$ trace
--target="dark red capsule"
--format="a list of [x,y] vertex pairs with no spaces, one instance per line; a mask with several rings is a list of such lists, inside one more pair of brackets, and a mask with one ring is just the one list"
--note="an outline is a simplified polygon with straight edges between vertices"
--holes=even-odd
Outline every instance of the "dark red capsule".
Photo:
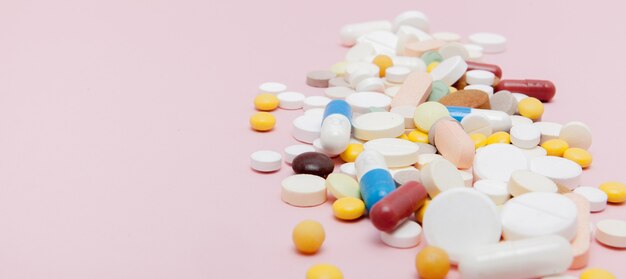
[[495,92],[502,90],[507,90],[511,92],[526,94],[530,97],[536,98],[543,102],[547,102],[551,100],[554,96],[556,92],[555,85],[551,81],[543,80],[536,80],[526,79],[524,80],[501,80],[495,88]]
[[334,171],[334,165],[332,159],[326,155],[322,153],[316,152],[307,152],[299,155],[294,158],[292,164],[292,168],[296,174],[309,174],[319,176],[325,178]]
[[466,62],[468,66],[467,71],[474,70],[481,70],[488,71],[494,74],[496,77],[501,78],[502,76],[502,69],[497,65],[482,63],[474,62],[470,61],[466,61]]
[[414,181],[409,181],[390,193],[374,205],[371,209],[369,213],[370,218],[374,226],[379,230],[388,232],[394,229],[410,216],[414,212],[422,206],[427,197],[427,192],[425,188],[420,182]]

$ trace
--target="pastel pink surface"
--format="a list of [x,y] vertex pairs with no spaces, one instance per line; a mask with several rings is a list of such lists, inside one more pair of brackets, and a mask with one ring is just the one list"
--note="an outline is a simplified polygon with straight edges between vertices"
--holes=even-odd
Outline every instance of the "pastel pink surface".
[[[464,35],[487,30],[508,38],[508,52],[486,56],[482,61],[502,66],[505,78],[535,78],[552,80],[558,88],[554,101],[547,105],[543,120],[564,123],[573,120],[583,121],[594,130],[593,166],[584,172],[582,183],[595,186],[607,180],[626,181],[623,166],[626,150],[621,142],[626,126],[619,118],[626,98],[622,83],[626,62],[623,5],[619,0],[596,4],[580,1],[419,1],[390,1],[365,5],[360,1],[165,1],[97,1],[0,1],[0,278],[272,278],[302,278],[308,266],[325,262],[340,266],[346,278],[417,278],[413,260],[420,248],[392,249],[381,243],[376,229],[366,219],[351,223],[335,221],[330,202],[314,208],[294,208],[280,201],[280,181],[292,172],[286,165],[277,173],[261,175],[249,169],[248,155],[261,148],[279,151],[297,141],[290,137],[291,121],[302,112],[277,110],[277,128],[268,134],[250,131],[248,121],[258,84],[276,80],[308,95],[323,95],[323,90],[304,85],[307,71],[326,68],[345,57],[338,36],[342,24],[379,19],[392,19],[403,10],[418,9],[430,16],[432,32],[451,31]],[[298,255],[291,243],[292,227],[303,219],[316,219],[325,226],[327,238],[319,254],[309,256]],[[626,251],[607,248],[593,241],[589,267],[602,267],[619,276],[626,276]],[[626,206],[621,204],[591,215],[592,222],[610,218],[626,219]],[[460,277],[453,270],[448,278]]]

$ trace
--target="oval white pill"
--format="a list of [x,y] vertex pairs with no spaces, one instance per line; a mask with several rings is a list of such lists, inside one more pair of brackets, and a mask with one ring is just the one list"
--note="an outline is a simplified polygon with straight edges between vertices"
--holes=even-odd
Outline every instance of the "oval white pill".
[[429,163],[422,169],[421,176],[422,181],[430,197],[433,198],[442,192],[455,188],[461,188],[465,187],[465,183],[461,175],[454,164],[442,158],[441,159],[437,159]]
[[382,241],[389,246],[396,248],[408,248],[416,246],[420,243],[421,238],[422,230],[421,226],[417,223],[411,220],[407,220],[393,231],[388,233],[383,231],[379,233]]
[[385,76],[388,81],[394,83],[403,83],[404,81],[410,73],[411,71],[408,67],[400,66],[394,66],[387,68],[385,72]]
[[421,182],[421,174],[419,170],[414,167],[407,167],[409,168],[405,168],[395,171],[391,171],[394,180],[398,185],[402,185],[410,181],[416,181]]
[[277,94],[277,98],[279,99],[279,107],[283,109],[292,110],[299,109],[303,107],[305,98],[306,98],[304,94],[298,92],[294,92],[288,91],[289,92],[284,92]]
[[478,149],[474,159],[473,170],[475,176],[479,179],[492,179],[507,182],[514,171],[519,170],[526,170],[528,167],[528,162],[526,157],[520,149],[514,146],[507,144],[492,144]]
[[598,241],[608,246],[619,248],[626,248],[626,222],[621,220],[609,219],[607,220],[603,220],[596,223],[596,232],[595,236]]
[[[357,139],[368,140],[372,140],[380,138],[394,138],[404,134],[404,118],[397,114],[389,112],[373,112],[371,113],[367,113],[359,116],[353,120],[354,135]],[[383,94],[375,93],[383,96]]]
[[282,188],[281,195],[282,200],[287,203],[294,206],[303,207],[315,206],[323,203],[327,200],[326,191],[325,180],[318,176],[306,174],[297,174],[285,178],[281,183]]
[[530,149],[535,147],[539,144],[541,136],[540,130],[535,126],[531,124],[523,124],[521,125],[513,126],[510,131],[510,135],[511,141],[514,145],[520,148],[526,149]]
[[432,70],[430,74],[433,80],[440,80],[449,86],[453,84],[461,78],[467,69],[467,63],[459,56],[453,56],[443,61],[436,67]]
[[590,206],[590,212],[598,212],[604,210],[606,207],[608,198],[607,194],[603,191],[597,188],[584,186],[576,188],[573,192],[585,198],[589,202]]
[[480,33],[475,33],[469,36],[469,41],[474,44],[482,46],[485,53],[498,53],[506,51],[506,38],[500,35],[493,33],[482,32]]
[[479,180],[474,183],[474,188],[480,192],[486,195],[497,205],[501,205],[505,203],[510,197],[510,195],[507,188],[507,184],[505,182],[496,180]]
[[514,115],[517,111],[518,103],[513,94],[506,90],[502,90],[493,94],[490,98],[491,109],[494,110],[502,111],[510,115]]
[[306,97],[303,104],[303,108],[305,111],[310,109],[319,108],[323,109],[331,100],[328,98],[324,96],[308,96],[310,97]]
[[262,172],[271,172],[279,170],[281,168],[282,158],[280,153],[274,151],[266,150],[260,150],[262,151],[257,151],[251,154],[250,158],[251,160],[250,164],[251,168],[257,171]]
[[340,166],[340,172],[349,176],[356,179],[356,171],[355,164],[352,162],[348,163],[345,163],[341,165]]
[[388,110],[391,103],[391,99],[389,96],[375,92],[359,92],[347,96],[345,100],[349,103],[352,108],[353,112],[360,113],[366,113],[370,112],[370,109]]
[[550,179],[544,176],[530,171],[524,170],[519,170],[512,173],[507,187],[510,194],[516,197],[526,193],[533,192],[543,192],[556,193],[558,189],[557,185]]
[[428,244],[442,248],[449,254],[452,263],[458,263],[462,257],[485,245],[498,243],[501,236],[501,224],[496,206],[488,197],[472,188],[459,188],[443,192],[432,200],[427,209],[423,220],[424,236]]
[[373,150],[378,152],[384,157],[388,167],[400,167],[411,166],[417,162],[419,146],[410,141],[396,138],[380,138],[366,142],[363,146],[365,150]]
[[285,148],[284,151],[285,159],[285,163],[290,164],[291,164],[294,158],[299,155],[303,153],[310,152],[315,152],[315,148],[314,147],[310,145],[300,144],[295,144],[297,145],[292,145]]
[[580,165],[570,160],[554,156],[544,156],[535,158],[530,161],[530,169],[531,171],[545,176],[553,180],[557,184],[561,185],[571,190],[572,190],[579,186],[580,178],[582,173],[582,169]]
[[494,82],[495,76],[492,72],[487,71],[483,70],[471,70],[466,72],[466,80],[467,84],[472,85],[477,84],[481,84],[489,86],[492,86]]
[[569,147],[587,149],[591,146],[592,142],[592,136],[590,128],[585,124],[581,122],[569,122],[562,126],[559,134],[559,138],[566,141],[568,143]]
[[267,82],[260,85],[259,84],[259,89],[260,93],[266,93],[277,94],[282,92],[286,90],[288,88],[284,84],[276,82]]

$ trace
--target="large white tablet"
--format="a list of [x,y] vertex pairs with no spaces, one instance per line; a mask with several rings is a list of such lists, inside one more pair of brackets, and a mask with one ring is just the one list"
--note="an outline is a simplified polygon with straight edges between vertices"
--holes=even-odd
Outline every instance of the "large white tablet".
[[493,179],[507,182],[514,171],[519,170],[524,170],[528,168],[528,163],[527,158],[519,148],[509,144],[492,144],[481,148],[478,150],[474,159],[473,168],[474,174],[477,179]]

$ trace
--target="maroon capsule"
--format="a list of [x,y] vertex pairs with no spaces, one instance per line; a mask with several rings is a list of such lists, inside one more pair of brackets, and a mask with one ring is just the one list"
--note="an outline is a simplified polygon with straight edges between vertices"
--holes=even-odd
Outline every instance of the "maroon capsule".
[[546,102],[550,101],[554,96],[556,92],[555,85],[551,81],[543,80],[536,80],[527,79],[523,80],[501,80],[495,88],[495,91],[506,90],[513,92],[525,94],[531,97],[537,98],[541,101]]
[[393,230],[405,220],[414,212],[422,206],[425,201],[427,196],[427,192],[424,186],[420,183],[416,181],[409,181],[390,193],[374,205],[371,209],[369,213],[370,218],[374,226],[378,229],[382,231],[388,232]]
[[468,66],[467,71],[474,70],[481,70],[488,71],[492,73],[499,78],[503,77],[502,76],[502,69],[497,65],[482,63],[474,62],[470,61],[466,61],[467,65]]
[[334,171],[334,165],[332,160],[326,155],[322,153],[316,152],[306,152],[297,156],[293,159],[292,166],[293,169],[296,174],[309,174],[319,176],[325,178]]

